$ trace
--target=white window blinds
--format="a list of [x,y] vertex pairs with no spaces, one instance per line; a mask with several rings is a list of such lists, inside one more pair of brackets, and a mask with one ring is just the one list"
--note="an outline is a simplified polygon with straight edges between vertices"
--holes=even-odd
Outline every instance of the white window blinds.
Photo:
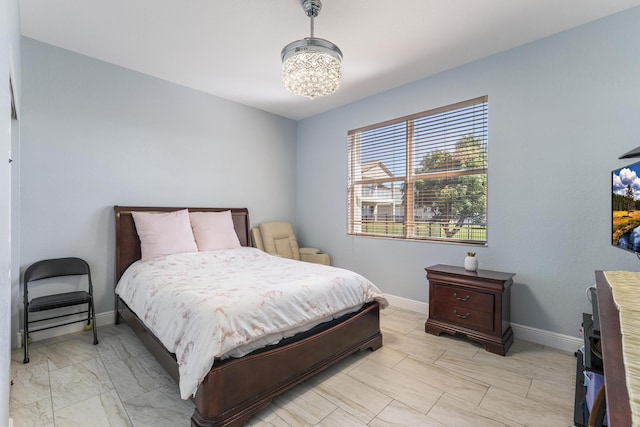
[[486,96],[354,130],[348,131],[348,234],[355,235],[447,241],[483,244],[487,243],[487,208],[488,132],[487,121],[488,97]]

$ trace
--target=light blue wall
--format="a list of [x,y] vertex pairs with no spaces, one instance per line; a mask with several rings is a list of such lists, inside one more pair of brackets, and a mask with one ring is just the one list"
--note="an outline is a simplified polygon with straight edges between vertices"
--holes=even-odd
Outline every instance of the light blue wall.
[[630,162],[616,159],[640,143],[640,7],[407,85],[299,122],[298,127],[298,171],[297,204],[297,222],[302,240],[330,252],[334,264],[361,272],[389,294],[424,302],[429,301],[424,267],[439,263],[460,265],[470,246],[346,237],[347,130],[484,95],[489,95],[489,246],[476,249],[481,268],[516,273],[511,312],[514,323],[577,337],[583,311],[591,311],[584,290],[594,283],[594,270],[640,270],[640,262],[633,254],[611,247],[610,205],[611,171]]
[[82,253],[93,266],[97,284],[98,313],[112,309],[113,221],[112,204],[247,206],[253,223],[279,218],[295,222],[301,244],[318,246],[330,253],[335,264],[361,272],[390,294],[425,302],[429,301],[423,267],[438,263],[461,265],[467,246],[346,237],[346,132],[351,129],[482,95],[490,96],[489,247],[477,249],[481,268],[516,272],[512,306],[512,322],[577,337],[581,311],[590,310],[583,290],[593,283],[593,270],[637,270],[640,265],[634,255],[610,247],[610,170],[627,164],[616,157],[640,144],[640,44],[640,9],[635,9],[360,101],[298,123],[289,120],[27,39],[22,40],[23,69],[21,181],[21,267],[41,258]]
[[114,205],[249,207],[252,223],[275,219],[295,220],[296,123],[290,120],[115,66],[29,39],[22,38],[23,78],[22,165],[22,237],[21,258],[22,268],[39,259],[74,255],[86,258],[93,271],[98,313],[113,310]]

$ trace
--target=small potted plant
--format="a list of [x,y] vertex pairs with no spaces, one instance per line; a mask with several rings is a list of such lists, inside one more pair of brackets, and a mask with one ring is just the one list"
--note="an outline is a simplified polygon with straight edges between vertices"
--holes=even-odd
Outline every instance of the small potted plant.
[[478,259],[475,257],[476,253],[474,252],[467,252],[467,256],[465,258],[464,262],[464,266],[465,270],[473,272],[477,271],[478,267]]

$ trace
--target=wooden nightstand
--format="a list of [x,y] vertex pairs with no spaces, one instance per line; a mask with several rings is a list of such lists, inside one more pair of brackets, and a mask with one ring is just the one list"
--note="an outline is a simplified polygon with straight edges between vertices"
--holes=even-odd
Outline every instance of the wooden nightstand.
[[439,336],[443,332],[451,334],[461,334],[484,345],[487,350],[504,356],[513,341],[513,332],[510,326],[510,290],[515,274],[485,270],[470,272],[461,267],[440,265],[425,268],[429,285],[429,317],[425,325],[425,331]]

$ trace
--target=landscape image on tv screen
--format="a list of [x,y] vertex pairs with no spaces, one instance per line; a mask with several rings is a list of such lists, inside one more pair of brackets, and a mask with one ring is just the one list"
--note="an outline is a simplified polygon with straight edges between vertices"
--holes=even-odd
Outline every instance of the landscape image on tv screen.
[[612,244],[617,247],[635,252],[640,252],[640,162],[612,171]]

